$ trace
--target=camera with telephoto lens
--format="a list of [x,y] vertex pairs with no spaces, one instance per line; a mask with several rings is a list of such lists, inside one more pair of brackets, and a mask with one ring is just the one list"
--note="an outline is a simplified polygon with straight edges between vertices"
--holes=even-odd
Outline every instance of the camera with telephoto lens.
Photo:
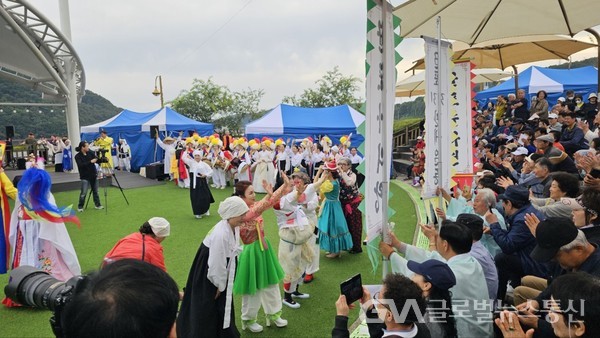
[[106,155],[108,151],[107,149],[98,149],[98,159],[97,163],[101,164],[104,163],[109,163],[109,160]]
[[85,278],[85,276],[75,276],[65,282],[59,281],[47,273],[31,266],[22,266],[15,269],[10,272],[8,284],[4,288],[5,295],[13,301],[22,305],[45,309],[53,311],[53,315],[50,319],[50,323],[53,331],[56,337],[62,337],[61,315],[65,305],[69,303],[74,293],[79,282]]

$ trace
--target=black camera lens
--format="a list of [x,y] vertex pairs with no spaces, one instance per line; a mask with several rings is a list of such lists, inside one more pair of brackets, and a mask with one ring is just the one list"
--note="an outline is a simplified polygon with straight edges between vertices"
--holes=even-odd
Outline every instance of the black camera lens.
[[21,266],[11,271],[8,283],[4,290],[7,297],[20,304],[35,307],[48,309],[52,311],[55,309],[56,301],[67,287],[65,282],[60,281],[54,278],[47,273],[30,266]]

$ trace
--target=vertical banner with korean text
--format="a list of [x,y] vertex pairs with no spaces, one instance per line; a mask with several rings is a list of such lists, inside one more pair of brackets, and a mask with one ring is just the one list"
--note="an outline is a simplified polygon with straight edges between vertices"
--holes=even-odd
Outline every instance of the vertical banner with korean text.
[[471,116],[472,112],[471,105],[472,100],[471,95],[471,77],[472,77],[470,61],[455,63],[453,73],[452,71],[453,82],[455,86],[455,94],[453,106],[457,112],[452,116],[453,124],[452,137],[453,155],[457,160],[455,167],[455,172],[459,174],[471,174],[473,170],[472,126],[472,120]]
[[449,95],[450,83],[450,60],[449,55],[450,43],[441,40],[441,50],[438,52],[438,40],[430,37],[423,37],[425,42],[425,62],[426,68],[425,81],[426,85],[425,104],[425,139],[426,143],[425,180],[422,192],[423,199],[436,197],[436,188],[440,186],[449,191],[451,187],[451,166],[452,162],[450,128],[450,99]]
[[[395,48],[400,42],[399,31],[399,19],[392,15],[392,6],[385,0],[367,0],[367,38],[366,61],[366,95],[364,135],[365,136],[364,149],[365,161],[358,167],[364,174],[366,179],[361,189],[365,197],[361,205],[368,241],[379,240],[384,224],[393,210],[388,208],[389,192],[389,180],[390,174],[396,75],[395,66],[401,59]],[[379,258],[377,253],[369,249],[369,257],[375,270],[378,264]],[[358,128],[362,132],[364,128]]]

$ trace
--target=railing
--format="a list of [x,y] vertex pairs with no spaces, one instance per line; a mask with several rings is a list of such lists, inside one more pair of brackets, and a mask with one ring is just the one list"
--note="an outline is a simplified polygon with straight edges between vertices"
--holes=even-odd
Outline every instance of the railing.
[[416,122],[407,126],[393,133],[393,150],[400,146],[409,145],[410,140],[414,140],[420,135],[420,131],[419,126],[420,122]]

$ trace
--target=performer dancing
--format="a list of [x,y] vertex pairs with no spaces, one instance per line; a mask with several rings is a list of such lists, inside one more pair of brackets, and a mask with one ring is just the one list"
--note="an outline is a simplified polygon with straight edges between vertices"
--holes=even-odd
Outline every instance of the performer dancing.
[[337,171],[338,169],[335,162],[327,162],[324,168],[320,168],[317,174],[320,180],[323,174],[327,178],[321,186],[320,190],[325,198],[321,208],[318,222],[319,234],[319,241],[321,249],[330,252],[325,256],[328,258],[336,258],[340,256],[340,251],[352,249],[352,240],[339,199],[340,187],[338,180],[339,176]]
[[273,251],[273,247],[264,235],[263,219],[261,213],[276,204],[289,187],[289,181],[286,176],[285,183],[274,194],[271,185],[263,180],[263,189],[269,194],[257,203],[253,185],[248,181],[240,181],[236,184],[234,195],[239,196],[246,202],[250,209],[244,218],[245,223],[240,229],[241,238],[244,244],[244,248],[240,256],[236,280],[234,286],[234,293],[243,295],[242,300],[242,327],[253,332],[261,332],[264,328],[256,322],[259,309],[262,306],[267,317],[267,327],[273,322],[278,328],[287,326],[287,321],[281,318],[282,301],[278,285],[283,278],[284,273]]
[[214,203],[214,199],[208,185],[208,179],[213,173],[212,169],[207,164],[202,161],[202,153],[198,150],[194,150],[192,159],[187,152],[182,152],[181,157],[185,164],[189,166],[189,174],[191,178],[190,191],[190,198],[193,212],[196,218],[199,219],[204,215],[209,216],[209,212],[210,204]]
[[15,200],[17,196],[17,189],[14,187],[12,182],[4,172],[4,170],[0,165],[0,223],[1,221],[0,230],[0,274],[4,274],[8,271],[10,255],[9,237],[10,229],[10,215],[11,213],[8,198]]
[[276,213],[278,223],[280,240],[278,257],[286,274],[284,280],[284,291],[285,295],[283,303],[292,308],[299,308],[300,304],[295,302],[293,298],[309,298],[308,294],[299,293],[298,286],[307,267],[314,259],[315,255],[311,243],[316,225],[316,217],[309,217],[306,212],[314,212],[318,205],[318,197],[315,191],[323,182],[325,178],[314,184],[310,184],[307,174],[298,172],[293,175],[294,190],[282,198]]
[[262,181],[265,180],[272,186],[276,185],[275,184],[275,168],[273,162],[274,158],[274,154],[271,148],[271,145],[275,146],[271,139],[264,138],[262,144],[262,150],[258,153],[256,161],[252,166],[254,169],[253,185],[256,187],[255,193],[266,193],[262,187]]
[[238,255],[241,250],[240,233],[239,227],[245,223],[243,219],[248,210],[248,206],[240,197],[234,196],[226,199],[220,203],[218,212],[222,219],[207,235],[198,250],[188,277],[180,310],[176,324],[177,336],[185,338],[230,338],[239,338],[240,334],[235,325],[234,307],[232,293]]
[[[130,152],[130,148],[125,139],[120,139],[119,142],[118,151],[117,149],[118,155],[118,164],[119,170],[122,170],[131,171],[131,167],[130,160],[131,156]],[[166,167],[167,163],[165,163]]]
[[357,178],[356,174],[352,172],[351,165],[351,159],[344,157],[338,161],[340,180],[339,178],[340,188],[340,193],[339,197],[347,224],[352,238],[353,247],[348,252],[353,254],[362,252],[362,231],[363,227],[362,218],[362,214],[358,207],[362,200],[362,196],[359,192],[357,184]]
[[[73,246],[66,228],[64,222],[73,222],[79,225],[79,220],[74,214],[74,210],[70,207],[63,208],[57,207],[53,196],[50,191],[51,183],[50,175],[46,171],[34,167],[25,171],[18,185],[18,199],[12,212],[9,238],[12,251],[11,269],[26,265],[33,266],[50,274],[58,280],[64,281],[81,274],[81,269]],[[6,299],[3,303],[8,306],[15,305]]]
[[164,150],[163,172],[165,175],[169,175],[171,181],[174,179],[174,175],[171,169],[171,164],[173,157],[175,157],[176,148],[175,143],[176,140],[171,137],[165,137],[163,142],[157,134],[156,141],[158,145]]

